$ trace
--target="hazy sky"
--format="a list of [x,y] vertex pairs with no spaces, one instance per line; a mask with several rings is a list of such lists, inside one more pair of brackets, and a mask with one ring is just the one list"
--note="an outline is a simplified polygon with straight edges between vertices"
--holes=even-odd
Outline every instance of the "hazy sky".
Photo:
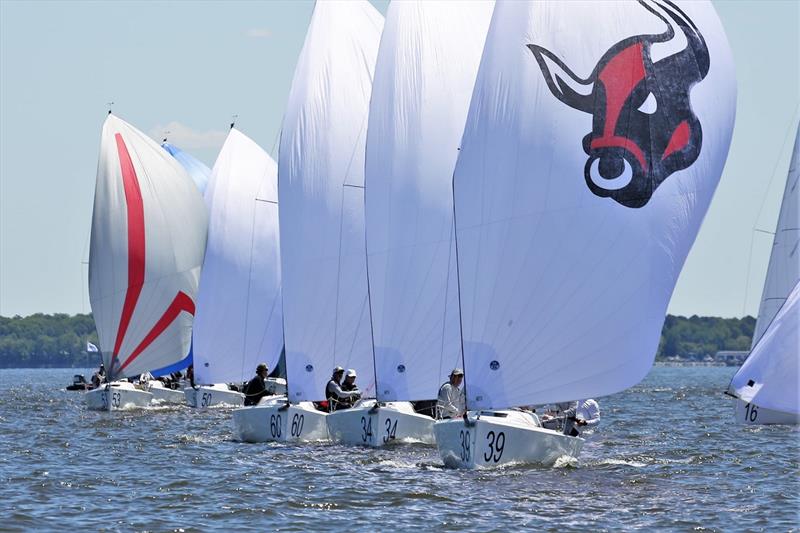
[[[233,114],[238,114],[237,126],[273,155],[296,59],[302,45],[312,6],[311,2],[189,2],[126,2],[18,1],[0,0],[0,315],[26,315],[37,312],[88,312],[86,265],[100,129],[111,100],[116,114],[159,139],[168,129],[170,141],[212,165]],[[752,229],[774,230],[800,107],[800,2],[793,0],[765,1],[723,0],[714,2],[733,49],[739,85],[737,118],[730,157],[710,210],[680,278],[669,309],[672,314],[735,316],[756,313],[772,237]],[[388,2],[373,2],[384,13]]]

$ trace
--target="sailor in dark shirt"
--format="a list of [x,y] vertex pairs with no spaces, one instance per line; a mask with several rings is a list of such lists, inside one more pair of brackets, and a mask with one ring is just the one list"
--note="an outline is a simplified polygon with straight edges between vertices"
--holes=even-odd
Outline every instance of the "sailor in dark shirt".
[[267,396],[268,394],[265,381],[268,375],[268,369],[266,364],[262,363],[256,367],[256,376],[249,381],[244,390],[245,397],[244,402],[245,406],[257,405],[262,397]]
[[[360,397],[360,393],[357,389],[354,391],[344,391],[341,382],[344,373],[344,369],[338,365],[334,370],[331,378],[326,387],[326,399],[328,402],[328,407],[330,411],[351,407],[354,402]],[[353,377],[351,383],[355,378],[355,372],[353,372]]]

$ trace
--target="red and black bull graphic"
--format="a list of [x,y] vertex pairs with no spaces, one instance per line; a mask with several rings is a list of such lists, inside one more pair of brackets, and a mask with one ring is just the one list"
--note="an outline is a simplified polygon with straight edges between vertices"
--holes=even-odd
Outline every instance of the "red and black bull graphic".
[[[536,60],[553,95],[568,106],[593,115],[593,129],[583,140],[583,148],[588,156],[584,171],[586,183],[594,195],[611,198],[626,207],[639,208],[647,204],[658,186],[673,173],[690,167],[699,156],[702,144],[702,127],[691,106],[690,89],[706,77],[710,66],[709,51],[704,39],[696,26],[680,8],[668,0],[638,0],[641,6],[666,23],[668,29],[661,34],[632,36],[612,46],[602,57],[588,78],[580,78],[551,51],[533,44],[528,45]],[[654,62],[654,52],[659,47],[670,49],[683,40],[686,46]]]

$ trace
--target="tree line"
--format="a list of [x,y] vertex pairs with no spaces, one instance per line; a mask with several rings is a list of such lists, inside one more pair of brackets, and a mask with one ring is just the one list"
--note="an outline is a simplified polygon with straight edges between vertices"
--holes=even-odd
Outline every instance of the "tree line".
[[[27,317],[16,316],[9,318],[0,316],[0,368],[76,367],[80,368],[93,367],[99,364],[99,354],[86,352],[87,341],[99,346],[92,314],[80,314],[72,316],[65,314],[35,314]],[[668,315],[663,326],[657,357],[661,358],[678,356],[689,359],[702,359],[707,355],[713,356],[718,350],[748,350],[756,319],[750,317],[725,319],[716,317],[687,317]]]

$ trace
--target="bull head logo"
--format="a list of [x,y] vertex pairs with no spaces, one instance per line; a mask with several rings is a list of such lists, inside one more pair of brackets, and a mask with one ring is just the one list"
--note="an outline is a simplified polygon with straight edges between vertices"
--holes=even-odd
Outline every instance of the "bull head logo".
[[[707,76],[710,64],[708,47],[694,23],[676,6],[668,0],[639,0],[639,4],[666,23],[667,31],[657,35],[639,35],[628,38],[611,47],[602,57],[588,78],[581,79],[551,51],[536,45],[528,44],[553,95],[571,107],[593,115],[593,129],[583,140],[583,149],[589,157],[584,170],[586,183],[594,195],[611,198],[625,207],[638,208],[646,204],[660,184],[673,173],[691,166],[699,155],[702,143],[701,125],[690,104],[690,89]],[[682,44],[686,45],[674,53],[668,53]]]

